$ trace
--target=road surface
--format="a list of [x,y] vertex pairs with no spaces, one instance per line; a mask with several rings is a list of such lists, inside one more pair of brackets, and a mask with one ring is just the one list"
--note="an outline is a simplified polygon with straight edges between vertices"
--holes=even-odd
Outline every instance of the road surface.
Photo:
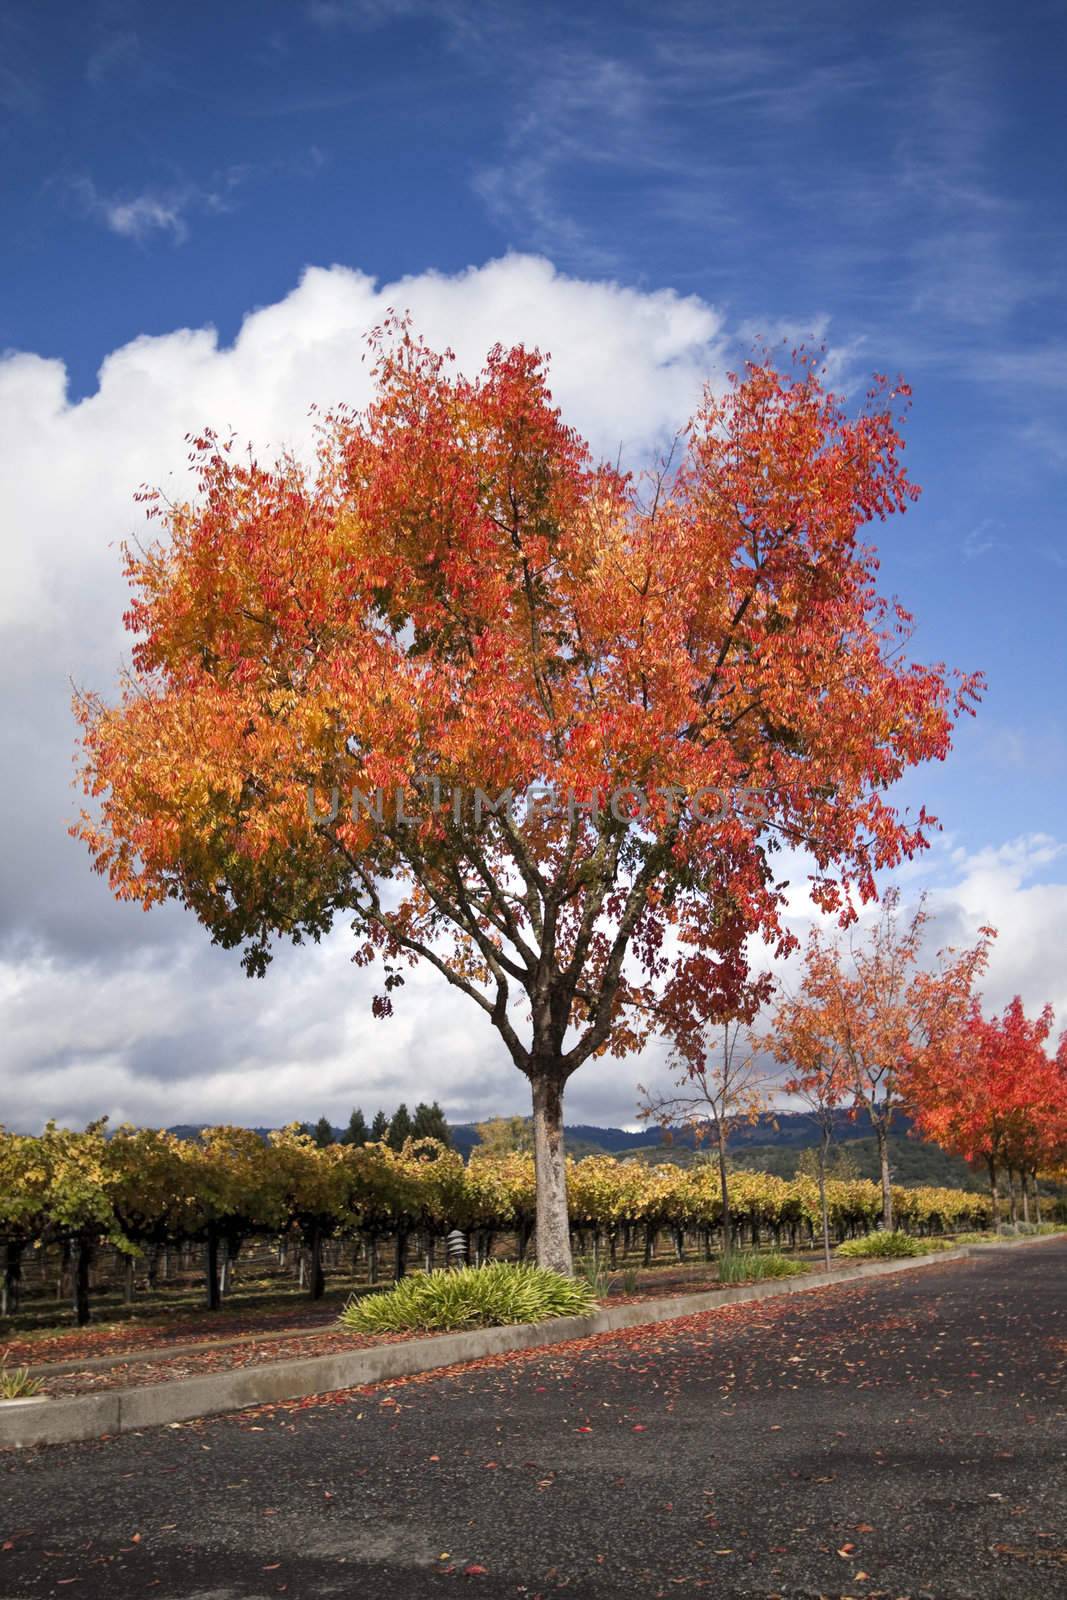
[[303,1600],[323,1596],[394,1600],[467,1595],[602,1600],[615,1596],[888,1597],[892,1600],[1049,1600],[1067,1593],[1067,1460],[1063,1408],[1067,1326],[1067,1241],[1053,1240],[866,1283],[793,1296],[364,1391],[95,1442],[0,1457],[0,1600],[45,1596],[219,1600]]

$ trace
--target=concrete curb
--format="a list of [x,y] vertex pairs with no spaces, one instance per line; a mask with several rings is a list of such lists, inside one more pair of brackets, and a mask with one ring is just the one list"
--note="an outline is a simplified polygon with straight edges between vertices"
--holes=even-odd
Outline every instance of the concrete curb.
[[0,1405],[0,1449],[75,1442],[386,1381],[501,1354],[554,1345],[606,1333],[679,1319],[711,1310],[929,1267],[985,1253],[994,1245],[952,1249],[921,1257],[868,1263],[744,1286],[619,1305],[582,1317],[563,1318],[549,1322],[440,1335],[395,1344],[277,1362],[158,1384],[55,1399],[46,1406],[7,1411]]

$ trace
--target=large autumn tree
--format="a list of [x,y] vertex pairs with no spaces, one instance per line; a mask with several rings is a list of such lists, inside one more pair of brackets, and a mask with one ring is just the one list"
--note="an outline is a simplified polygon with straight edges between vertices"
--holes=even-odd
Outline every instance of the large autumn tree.
[[409,962],[426,961],[481,1011],[532,1088],[541,1261],[569,1268],[562,1127],[563,1086],[593,1056],[631,1051],[653,1026],[689,1042],[739,1005],[748,979],[744,940],[754,932],[785,946],[775,850],[799,842],[810,852],[814,898],[829,909],[873,893],[874,873],[922,847],[929,818],[901,819],[884,792],[909,765],[947,754],[954,717],[975,700],[977,681],[907,660],[908,614],[876,593],[876,557],[858,533],[915,498],[900,462],[899,411],[907,391],[879,383],[853,419],[806,362],[781,373],[765,360],[700,405],[673,470],[639,481],[597,463],[551,402],[541,357],[520,347],[493,350],[481,375],[467,380],[395,322],[374,339],[376,396],[366,411],[325,417],[314,472],[288,457],[268,466],[207,434],[193,442],[196,496],[178,505],[149,498],[165,536],[127,553],[133,662],[118,705],[79,696],[89,810],[77,828],[117,895],[151,905],[175,897],[260,975],[278,937],[319,939],[338,918],[353,925],[355,960],[385,966],[378,1011],[388,1011]]

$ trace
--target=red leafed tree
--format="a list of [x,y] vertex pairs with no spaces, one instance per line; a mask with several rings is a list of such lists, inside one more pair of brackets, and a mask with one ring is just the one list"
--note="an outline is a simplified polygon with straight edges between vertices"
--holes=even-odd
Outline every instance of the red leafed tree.
[[1015,996],[1001,1015],[985,1019],[976,1000],[954,1048],[931,1054],[915,1082],[917,1122],[921,1133],[967,1160],[987,1167],[995,1228],[1000,1220],[1000,1177],[1005,1171],[1018,1172],[1026,1182],[1047,1162],[1064,1126],[1064,1078],[1057,1062],[1049,1059],[1044,1047],[1053,1026],[1052,1006],[1047,1006],[1035,1020],[1027,1018],[1020,996]]
[[[786,945],[774,856],[783,841],[807,845],[817,902],[835,910],[873,892],[874,873],[924,846],[929,817],[901,820],[884,790],[910,765],[947,753],[954,717],[975,702],[978,680],[907,660],[908,614],[876,594],[876,558],[858,531],[910,502],[894,411],[906,391],[877,383],[862,414],[852,419],[805,362],[782,374],[765,361],[701,403],[672,476],[635,480],[596,463],[551,402],[541,358],[522,348],[493,350],[481,375],[466,380],[395,321],[376,337],[376,398],[365,412],[326,417],[314,472],[287,458],[269,467],[205,435],[192,445],[199,488],[188,504],[149,499],[165,535],[146,552],[127,552],[133,666],[118,705],[80,695],[85,788],[94,801],[77,828],[117,895],[151,905],[174,896],[260,974],[278,937],[319,939],[339,917],[355,926],[355,960],[385,965],[377,1011],[387,1013],[409,962],[426,961],[480,1010],[532,1087],[541,1261],[569,1267],[561,1104],[567,1079],[594,1055],[631,1052],[655,1025],[684,1045],[743,1002],[748,934]],[[758,808],[723,799],[744,788],[761,790]],[[526,803],[490,807],[510,790]]]
[[887,893],[880,917],[865,939],[850,938],[847,949],[815,928],[809,937],[802,984],[796,997],[786,1005],[779,1048],[784,1055],[795,1046],[799,1081],[807,1077],[820,1095],[846,1096],[852,1108],[869,1116],[878,1143],[883,1201],[883,1227],[893,1226],[888,1140],[896,1114],[914,1109],[917,1082],[931,1060],[951,1057],[965,1027],[974,981],[985,965],[994,931],[984,928],[976,945],[963,951],[944,949],[929,966],[923,965],[923,941],[929,918],[923,902],[905,925],[901,926],[898,893]]

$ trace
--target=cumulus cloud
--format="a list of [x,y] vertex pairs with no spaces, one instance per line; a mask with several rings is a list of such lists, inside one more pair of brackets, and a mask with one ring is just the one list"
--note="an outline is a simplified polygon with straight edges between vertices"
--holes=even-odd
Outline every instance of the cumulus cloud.
[[0,721],[9,777],[0,796],[6,850],[0,858],[0,988],[5,1010],[5,1118],[32,1126],[52,1111],[75,1119],[99,1112],[168,1121],[227,1116],[270,1120],[300,1113],[308,1100],[340,1112],[353,1098],[436,1092],[455,1109],[490,1110],[508,1091],[514,1071],[451,996],[414,984],[399,1022],[375,1029],[368,1015],[370,980],[351,967],[345,930],[320,950],[281,958],[264,984],[249,983],[232,956],[209,948],[204,934],[173,906],[151,915],[114,903],[65,830],[78,805],[70,786],[73,726],[69,711],[70,681],[108,690],[126,644],[120,622],[125,599],[116,544],[144,526],[132,493],[148,481],[180,496],[188,486],[185,435],[208,424],[235,430],[265,453],[289,447],[307,455],[313,438],[309,407],[369,398],[364,337],[390,306],[408,310],[431,343],[452,346],[467,371],[480,365],[493,342],[523,340],[551,353],[555,397],[599,452],[639,465],[660,450],[692,410],[704,379],[721,371],[722,321],[715,309],[695,298],[570,279],[539,258],[514,256],[451,277],[429,272],[386,285],[343,267],[310,270],[287,298],[251,313],[228,348],[209,327],[135,339],[104,360],[96,393],[72,404],[62,362],[20,352],[0,360],[0,435],[5,491],[0,560],[0,637],[4,673]]
[[[114,903],[65,829],[72,814],[70,680],[108,691],[125,645],[119,619],[125,602],[116,543],[143,528],[132,491],[150,481],[178,497],[188,488],[185,435],[208,424],[251,438],[262,455],[288,446],[306,455],[314,437],[308,408],[368,399],[364,336],[389,307],[408,309],[431,344],[455,348],[461,368],[474,370],[494,342],[522,340],[551,353],[554,396],[598,452],[637,467],[662,450],[697,402],[703,381],[723,372],[729,333],[712,305],[668,291],[650,293],[564,276],[539,257],[512,256],[451,276],[428,272],[385,285],[345,267],[309,270],[290,295],[249,315],[229,347],[209,327],[135,339],[105,359],[95,393],[72,404],[62,363],[23,352],[0,360],[0,439],[5,491],[0,563],[1,728],[9,777],[0,794],[0,999],[4,1020],[2,1081],[6,1122],[31,1129],[51,1114],[76,1122],[100,1113],[154,1123],[224,1119],[271,1124],[325,1112],[340,1122],[354,1102],[367,1109],[436,1096],[454,1118],[525,1109],[524,1086],[490,1028],[431,971],[410,975],[392,1021],[376,1023],[368,1010],[375,977],[352,966],[350,934],[342,926],[318,947],[282,951],[263,982],[244,978],[235,954],[212,949],[203,931],[174,905],[149,913]],[[939,932],[970,936],[987,919],[1003,929],[987,987],[997,1006],[1018,989],[1032,1005],[1051,997],[1067,1013],[1057,935],[1067,915],[1060,842],[1028,838],[965,857],[943,847],[931,863]],[[636,1082],[656,1079],[660,1057],[640,1062],[590,1062],[573,1080],[567,1101],[570,1121],[633,1122]],[[802,934],[810,916],[798,859],[789,914]]]

